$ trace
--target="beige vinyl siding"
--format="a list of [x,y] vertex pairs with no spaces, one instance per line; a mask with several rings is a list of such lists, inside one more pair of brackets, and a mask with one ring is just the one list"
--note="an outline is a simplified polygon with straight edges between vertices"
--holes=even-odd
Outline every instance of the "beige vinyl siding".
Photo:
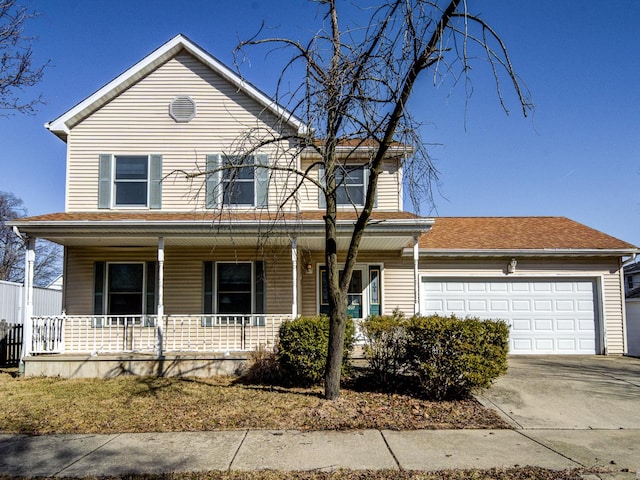
[[[160,154],[163,158],[163,176],[182,170],[191,173],[206,171],[206,154],[232,153],[242,135],[260,130],[260,135],[272,135],[281,128],[279,121],[254,100],[239,91],[189,54],[183,52],[167,62],[71,129],[68,139],[68,166],[67,212],[92,211],[98,208],[98,155],[103,154]],[[205,208],[204,176],[198,177],[191,182],[177,174],[164,179],[162,189],[162,209],[166,211],[182,211]],[[169,104],[177,96],[189,96],[196,102],[197,116],[188,123],[177,123],[168,115]],[[270,163],[278,156],[284,163],[293,161],[286,151],[287,144],[259,150],[270,155]],[[270,190],[270,204],[276,205],[278,197],[282,197],[282,178],[274,178]]]
[[[203,261],[229,261],[246,262],[260,260],[265,260],[266,292],[266,309],[268,314],[289,315],[291,311],[292,293],[291,250],[275,250],[257,254],[255,250],[195,248],[186,248],[166,247],[165,252],[164,277],[164,297],[165,315],[193,315],[202,313],[203,291]],[[95,261],[116,262],[128,262],[155,261],[157,257],[156,249],[138,248],[125,249],[68,247],[67,252],[67,275],[65,285],[65,308],[67,315],[91,315],[93,310],[93,269]]]
[[[618,258],[571,259],[517,258],[517,269],[515,274],[506,275],[507,265],[511,258],[498,259],[466,259],[462,260],[431,258],[420,258],[420,275],[444,277],[486,277],[512,279],[527,277],[548,277],[560,279],[574,277],[595,279],[598,286],[601,277],[603,305],[598,305],[600,311],[596,312],[600,318],[600,312],[604,315],[607,354],[624,354],[623,308],[621,293],[622,286],[619,273],[620,267]],[[412,278],[407,278],[406,288],[412,285]],[[599,323],[603,320],[598,318]]]
[[[376,210],[381,211],[402,211],[403,207],[399,193],[402,187],[401,182],[401,171],[398,160],[388,160],[384,162],[382,171],[378,179],[377,205]],[[300,206],[301,210],[317,210],[319,206],[318,196],[319,192],[318,188],[310,182],[305,182],[304,186],[300,190]],[[314,161],[306,155],[301,162],[301,166],[303,171],[307,169]],[[314,168],[311,173],[316,179],[318,175],[318,169]],[[354,164],[358,164],[358,160],[354,160]]]

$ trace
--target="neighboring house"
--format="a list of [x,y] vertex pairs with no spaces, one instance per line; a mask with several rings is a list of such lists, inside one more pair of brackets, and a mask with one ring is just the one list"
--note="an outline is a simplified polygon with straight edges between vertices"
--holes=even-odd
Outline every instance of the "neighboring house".
[[[47,370],[37,365],[42,353],[72,354],[86,364],[112,358],[131,369],[137,353],[157,353],[175,358],[213,358],[273,345],[280,323],[299,315],[314,315],[326,311],[323,204],[317,186],[310,182],[294,192],[283,171],[244,167],[232,181],[229,170],[187,178],[174,172],[208,172],[236,161],[237,143],[251,132],[274,135],[307,131],[304,124],[184,36],[179,35],[46,126],[68,145],[65,211],[16,220],[12,224],[31,238],[45,238],[64,246],[64,315],[54,320],[33,317],[26,374],[52,373],[79,375],[78,370],[68,370],[69,355],[47,356]],[[451,313],[505,319],[511,327],[511,353],[625,354],[622,262],[639,248],[565,218],[545,217],[503,218],[427,218],[403,211],[401,158],[411,153],[402,145],[393,146],[380,176],[377,203],[363,241],[349,292],[349,313],[357,319],[398,309],[408,314]],[[339,191],[338,250],[344,251],[353,225],[354,209],[363,204],[367,170],[358,167],[366,163],[371,149],[343,144],[338,150],[352,170]],[[322,182],[322,171],[313,165],[315,153],[291,143],[257,149],[250,160],[259,166],[297,165]]]
[[[23,320],[22,309],[24,294],[23,284],[5,281],[0,281],[0,320],[4,320],[8,323],[13,324],[21,324]],[[48,287],[33,287],[33,313],[38,316],[59,315],[62,313],[62,293],[60,289]]]
[[627,334],[628,354],[634,356],[640,357],[640,262],[629,264],[624,267],[624,276],[626,305],[627,327]]

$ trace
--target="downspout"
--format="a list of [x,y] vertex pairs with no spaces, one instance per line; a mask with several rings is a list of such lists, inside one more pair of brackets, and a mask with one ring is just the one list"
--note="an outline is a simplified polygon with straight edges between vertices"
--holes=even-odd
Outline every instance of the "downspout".
[[637,253],[633,253],[630,258],[622,262],[622,267],[634,262],[635,261],[637,257]]

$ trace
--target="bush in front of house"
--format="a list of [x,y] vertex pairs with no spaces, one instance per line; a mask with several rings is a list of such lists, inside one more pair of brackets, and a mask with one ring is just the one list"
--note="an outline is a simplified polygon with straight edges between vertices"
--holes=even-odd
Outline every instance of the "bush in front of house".
[[461,319],[454,316],[446,317],[434,315],[425,317],[413,317],[407,327],[406,360],[407,368],[417,376],[422,392],[429,398],[440,400],[468,397],[473,389],[489,387],[491,381],[507,371],[508,335],[508,328],[505,322],[471,318]]
[[406,356],[407,328],[409,321],[397,308],[392,315],[375,315],[369,317],[361,323],[361,332],[365,341],[363,352],[371,371],[371,381],[380,386],[395,385],[399,375],[406,369]]
[[[289,385],[308,386],[321,383],[324,377],[329,337],[329,320],[327,316],[321,315],[310,317],[302,317],[282,323],[279,333],[279,341],[277,349],[277,358],[282,382]],[[348,365],[351,352],[353,348],[355,329],[353,321],[349,319],[346,323],[344,345],[343,372]]]

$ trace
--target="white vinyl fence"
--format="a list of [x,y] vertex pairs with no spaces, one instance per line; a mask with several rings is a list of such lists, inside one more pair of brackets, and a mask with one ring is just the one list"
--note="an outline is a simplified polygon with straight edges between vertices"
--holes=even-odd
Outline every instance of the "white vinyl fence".
[[[0,281],[0,320],[4,320],[10,324],[18,324],[22,322],[23,286],[18,283],[4,281]],[[54,315],[60,315],[62,312],[62,291],[57,289],[34,287],[33,307],[35,316]]]

